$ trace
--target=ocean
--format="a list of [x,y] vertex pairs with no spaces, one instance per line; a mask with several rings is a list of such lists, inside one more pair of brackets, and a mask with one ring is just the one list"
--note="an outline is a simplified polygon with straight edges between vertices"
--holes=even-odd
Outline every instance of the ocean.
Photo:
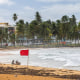
[[[75,70],[79,70],[80,72],[80,48],[32,48],[34,49],[29,49],[29,63],[30,66],[35,66],[46,67],[53,68],[66,69]],[[20,56],[20,49],[18,50],[8,50],[0,51],[0,54],[7,54],[3,56],[0,56],[0,63],[11,64],[12,60],[16,60],[14,61],[18,60],[20,63],[21,61],[21,65],[27,65],[27,59],[28,57],[26,56]]]

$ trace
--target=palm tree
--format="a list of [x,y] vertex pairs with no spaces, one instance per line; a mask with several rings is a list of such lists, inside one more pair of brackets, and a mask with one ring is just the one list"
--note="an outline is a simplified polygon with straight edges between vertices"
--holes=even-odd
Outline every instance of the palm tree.
[[75,15],[72,15],[72,22],[73,26],[76,26],[76,19]]
[[58,20],[56,22],[56,27],[57,35],[57,39],[59,42],[60,44],[60,40],[62,39],[62,31],[61,26],[61,22],[62,21]]
[[57,29],[55,21],[54,23],[53,21],[51,25],[52,29],[51,27],[52,34],[56,36],[57,34]]
[[7,45],[8,43],[9,37],[8,32],[8,28],[5,28],[4,31],[4,39],[6,43]]
[[14,23],[18,18],[16,12],[15,14],[14,12],[13,17]]
[[18,21],[17,24],[17,29],[16,27],[17,31],[17,37],[22,39],[22,44],[23,46],[24,38],[25,30],[24,19],[23,21],[22,19]]
[[24,25],[25,30],[24,33],[25,33],[25,37],[28,37],[28,31],[29,23],[27,21]]
[[15,46],[14,42],[15,44],[15,33],[14,33],[9,36],[10,38],[10,40],[9,41]]
[[35,14],[36,20],[39,24],[40,23],[42,22],[41,16],[40,16],[39,12],[36,12],[36,16]]
[[[16,21],[18,18],[16,13],[14,13],[12,19],[13,17],[14,22],[16,23]],[[15,41],[14,45],[15,47],[16,39],[16,33],[14,39],[15,37]],[[15,25],[16,25],[17,24],[15,24]]]
[[77,26],[73,26],[72,30],[73,32],[73,38],[75,41],[75,46],[76,44],[76,40],[78,37],[78,33],[77,35],[78,31],[78,27]]
[[64,40],[64,42],[66,37],[67,39],[67,35],[69,28],[69,24],[68,26],[69,22],[69,17],[66,15],[64,15],[64,17],[63,15],[61,19],[62,23],[62,27],[63,37],[62,37]]
[[67,23],[69,21],[69,17],[67,15],[63,15],[65,16],[62,16],[61,21],[62,19],[62,23]]
[[45,40],[50,37],[49,36],[51,33],[51,31],[49,27],[49,25],[46,21],[41,23],[41,28],[40,33],[41,37],[45,39]]
[[78,45],[79,45],[80,33],[80,21],[78,24]]
[[1,27],[0,29],[0,39],[1,45],[0,46],[2,47],[3,36],[3,32]]
[[37,21],[35,20],[34,20],[30,23],[29,28],[29,30],[31,34],[32,38],[34,38],[34,36],[39,36],[40,28],[40,26],[39,26]]

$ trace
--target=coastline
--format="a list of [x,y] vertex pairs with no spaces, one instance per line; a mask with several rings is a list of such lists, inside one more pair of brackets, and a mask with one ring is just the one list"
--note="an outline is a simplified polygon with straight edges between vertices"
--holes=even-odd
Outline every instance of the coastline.
[[[80,71],[78,71],[63,69],[49,68],[44,67],[30,66],[27,68],[27,66],[18,65],[4,64],[0,64],[0,77],[2,74],[5,75],[3,74],[8,75],[16,75],[14,74],[21,76],[19,75],[26,76],[32,76],[43,77],[52,78],[56,78],[53,80],[60,80],[58,79],[62,80],[66,80],[64,79],[68,80],[73,79],[71,80],[76,79],[80,79]],[[52,79],[47,79],[50,80]],[[6,78],[5,80],[7,80]],[[12,78],[11,80],[13,80]]]
[[[0,63],[5,64],[11,64],[12,60],[16,60],[14,61],[19,60],[17,61],[21,62],[21,65],[26,65],[26,60],[25,56],[24,59],[21,55],[20,57],[20,50],[29,49],[30,51],[30,63],[31,61],[30,65],[35,66],[48,67],[53,68],[66,69],[75,70],[79,70],[80,72],[79,66],[78,65],[80,64],[78,60],[80,55],[79,52],[80,52],[80,48],[50,48],[52,49],[48,48],[24,48],[26,47],[22,48],[23,47],[19,48],[14,48],[10,47],[12,48],[2,48],[4,49],[1,48],[0,52],[0,56],[1,60]],[[70,58],[69,55],[70,57],[71,55],[71,59],[75,59],[73,61],[71,60],[66,59],[65,55],[66,56],[69,58]],[[37,66],[35,63],[36,60],[34,59],[37,57],[37,61],[38,59],[39,56],[39,61],[38,61],[37,62]],[[57,51],[60,56],[56,56],[58,55],[54,53],[57,53]],[[51,50],[50,55],[49,55],[49,51]],[[75,53],[73,55],[73,51],[77,53]],[[63,66],[60,64],[65,64]],[[48,58],[47,53],[49,56],[49,58]],[[48,59],[50,60],[48,62],[47,58]],[[48,65],[49,62],[51,65]],[[37,55],[37,53],[41,53],[39,54]],[[40,61],[41,59],[43,62]],[[78,64],[77,63],[76,61],[78,61]],[[59,63],[59,68],[58,66]],[[70,53],[69,51],[70,49]],[[53,63],[55,64],[52,64]]]
[[75,49],[73,48],[77,49],[75,48],[79,49],[80,47],[53,47],[51,48],[50,46],[50,48],[45,48],[47,47],[42,48],[44,47],[38,48],[34,48],[22,47],[8,47],[4,48],[0,48],[0,51],[7,51],[11,50],[9,51],[14,50],[15,51],[16,50],[29,49],[29,50],[40,49],[49,49],[52,48],[50,49],[54,48],[53,49],[55,48],[58,49],[62,48],[60,49],[69,49],[70,48]]
[[[80,71],[74,70],[63,69],[51,68],[42,67],[34,66],[29,66],[29,69],[27,69],[27,66],[22,65],[18,65],[4,64],[0,64],[0,80],[15,80],[13,79],[18,80],[27,80],[25,79],[32,80],[36,80],[34,79],[40,80],[66,80],[64,79],[69,80],[75,80],[80,79]],[[41,48],[24,48],[26,47],[22,48],[23,47],[19,48],[0,48],[1,51],[13,50],[28,49],[43,49]],[[0,54],[0,56],[3,56],[6,55],[4,56],[9,55],[15,55],[13,54]],[[18,77],[15,77],[15,75],[18,75]],[[68,47],[64,47],[62,48],[67,48]],[[59,47],[61,48],[63,47]],[[74,48],[73,46],[72,48]],[[44,49],[46,49],[45,47]],[[33,79],[31,79],[32,77]]]

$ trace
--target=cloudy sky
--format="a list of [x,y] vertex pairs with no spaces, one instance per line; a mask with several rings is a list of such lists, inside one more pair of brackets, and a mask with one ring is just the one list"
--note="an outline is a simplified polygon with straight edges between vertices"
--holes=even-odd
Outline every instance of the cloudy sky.
[[24,20],[29,22],[35,18],[35,12],[38,11],[39,11],[41,15],[43,20],[47,20],[50,19],[54,21],[61,18],[63,15],[68,15],[70,18],[73,13],[76,17],[78,22],[80,19],[80,0],[0,0],[0,22],[9,22],[11,25],[13,22],[12,17],[13,13],[17,13],[18,17],[18,19],[24,19]]

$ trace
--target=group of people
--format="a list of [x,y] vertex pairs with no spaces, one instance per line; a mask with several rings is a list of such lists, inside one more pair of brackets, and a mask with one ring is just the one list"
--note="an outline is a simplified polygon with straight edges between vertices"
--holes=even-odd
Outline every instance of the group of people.
[[16,60],[15,62],[13,59],[11,64],[20,65],[20,62]]

